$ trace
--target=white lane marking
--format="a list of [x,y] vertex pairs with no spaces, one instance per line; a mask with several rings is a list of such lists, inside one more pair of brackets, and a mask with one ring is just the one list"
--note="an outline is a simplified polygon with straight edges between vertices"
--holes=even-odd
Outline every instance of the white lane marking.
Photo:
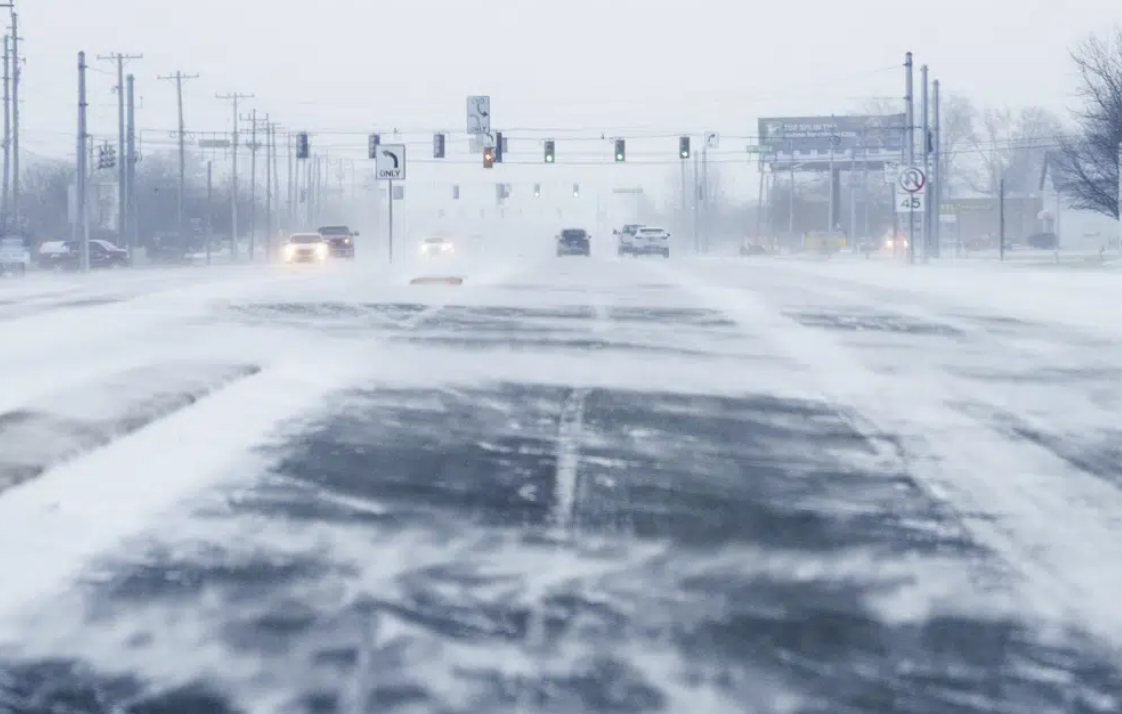
[[572,390],[564,405],[560,416],[556,458],[555,495],[552,519],[555,525],[566,529],[571,526],[574,518],[579,478],[581,440],[583,433],[583,419],[585,403],[590,390],[582,388]]

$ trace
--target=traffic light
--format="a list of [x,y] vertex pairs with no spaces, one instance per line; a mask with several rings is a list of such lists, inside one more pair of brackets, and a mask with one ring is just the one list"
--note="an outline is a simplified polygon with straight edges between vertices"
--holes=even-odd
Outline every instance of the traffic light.
[[445,135],[441,133],[434,134],[433,144],[434,158],[445,158],[445,145],[446,139]]
[[624,162],[626,151],[625,140],[621,139],[617,139],[615,142],[615,162]]
[[535,184],[534,187],[534,196],[535,198],[539,198],[541,194],[541,185],[539,184]]
[[299,132],[296,137],[296,159],[307,159],[310,155],[310,144],[308,132]]
[[494,163],[503,163],[504,141],[502,132],[497,132],[495,135]]
[[380,134],[371,134],[368,138],[368,159],[377,159],[377,150],[380,143]]
[[494,147],[488,147],[484,147],[483,154],[483,166],[488,169],[492,168],[495,160]]
[[579,197],[580,193],[580,189],[579,184],[574,184],[573,187],[573,193],[574,197]]
[[114,168],[116,165],[116,149],[113,145],[105,144],[99,148],[97,168],[101,170]]
[[686,136],[681,136],[679,142],[679,155],[681,159],[686,159],[690,158],[690,137]]
[[554,140],[546,140],[544,143],[544,161],[547,163],[555,163],[555,144]]

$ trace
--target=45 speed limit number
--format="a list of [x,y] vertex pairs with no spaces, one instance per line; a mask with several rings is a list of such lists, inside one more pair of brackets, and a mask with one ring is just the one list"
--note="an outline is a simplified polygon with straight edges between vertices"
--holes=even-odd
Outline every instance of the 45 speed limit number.
[[896,199],[896,212],[900,213],[923,212],[925,208],[925,194],[912,194],[901,192],[897,192]]

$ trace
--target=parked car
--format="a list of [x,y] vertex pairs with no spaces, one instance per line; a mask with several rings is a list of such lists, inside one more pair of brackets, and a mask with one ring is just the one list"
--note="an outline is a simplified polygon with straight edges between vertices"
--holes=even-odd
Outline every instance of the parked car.
[[25,238],[17,236],[0,237],[0,276],[10,274],[21,277],[25,275],[31,263],[31,255]]
[[[38,265],[45,270],[68,271],[79,270],[81,266],[81,250],[79,241],[45,241],[40,247],[38,255]],[[91,269],[115,269],[129,266],[131,262],[128,251],[102,239],[90,239],[89,244],[89,265]]]

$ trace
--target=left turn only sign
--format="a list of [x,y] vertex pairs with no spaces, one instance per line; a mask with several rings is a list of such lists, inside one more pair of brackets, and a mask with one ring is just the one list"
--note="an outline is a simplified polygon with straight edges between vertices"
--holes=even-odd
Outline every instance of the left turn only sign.
[[376,175],[378,180],[385,181],[398,181],[406,179],[406,146],[402,144],[382,144],[377,147],[376,166]]

